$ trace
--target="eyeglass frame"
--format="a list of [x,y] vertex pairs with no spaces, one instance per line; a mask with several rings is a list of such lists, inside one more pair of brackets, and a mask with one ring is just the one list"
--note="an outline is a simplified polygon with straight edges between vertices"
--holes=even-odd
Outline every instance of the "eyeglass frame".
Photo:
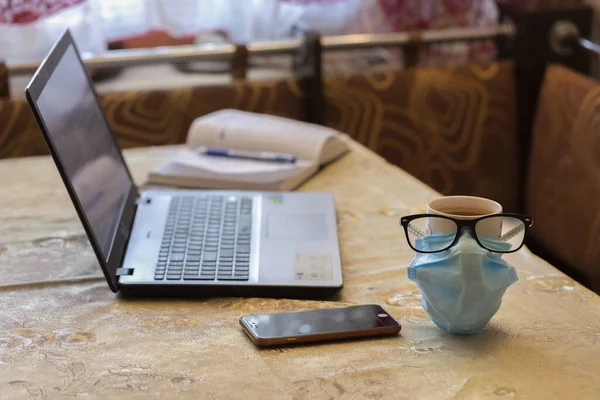
[[[533,220],[526,215],[513,213],[499,213],[471,219],[456,219],[451,217],[435,214],[414,214],[401,217],[399,223],[404,229],[407,241],[410,247],[416,252],[429,254],[442,252],[447,250],[456,244],[459,238],[461,232],[466,226],[471,232],[473,237],[480,247],[491,252],[505,254],[513,253],[521,249],[525,242],[529,228],[533,227]],[[508,217],[517,219],[524,223],[525,229],[522,243],[515,249],[508,251],[501,251],[489,249],[480,242],[475,227],[477,223],[483,220],[498,217]],[[454,239],[451,244],[441,250],[427,251],[418,250],[413,246],[409,237],[408,226],[411,221],[425,217],[433,217],[445,219],[453,221],[457,227]]]

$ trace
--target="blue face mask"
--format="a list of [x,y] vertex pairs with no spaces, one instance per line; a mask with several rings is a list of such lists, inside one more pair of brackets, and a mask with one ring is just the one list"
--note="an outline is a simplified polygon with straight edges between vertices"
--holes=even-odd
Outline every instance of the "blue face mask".
[[[501,254],[492,253],[478,245],[469,232],[465,230],[461,234],[457,244],[445,251],[437,253],[418,253],[408,267],[408,277],[417,283],[422,293],[422,304],[432,321],[441,328],[452,334],[472,334],[482,330],[499,309],[503,295],[508,287],[518,280],[515,269],[501,258]],[[422,241],[418,246],[424,250],[441,247],[435,243],[448,241],[447,235],[430,235],[416,240]],[[507,243],[486,241],[486,247],[501,249],[508,245]]]

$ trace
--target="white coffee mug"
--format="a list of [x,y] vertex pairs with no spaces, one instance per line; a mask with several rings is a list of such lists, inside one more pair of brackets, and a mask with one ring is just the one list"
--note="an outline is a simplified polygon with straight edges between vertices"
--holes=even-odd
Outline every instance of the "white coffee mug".
[[[448,196],[435,199],[427,203],[427,213],[453,218],[459,220],[469,220],[491,215],[502,213],[502,207],[498,202],[485,198],[469,196]],[[492,218],[481,222],[477,226],[477,235],[490,239],[499,239],[502,231],[502,218]],[[452,221],[439,218],[434,218],[429,220],[429,228],[436,233],[449,233],[455,231],[456,227]]]

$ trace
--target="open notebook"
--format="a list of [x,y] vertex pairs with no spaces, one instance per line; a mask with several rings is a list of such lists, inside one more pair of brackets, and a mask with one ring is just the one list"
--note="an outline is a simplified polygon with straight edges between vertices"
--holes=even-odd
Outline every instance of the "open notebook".
[[[153,183],[195,188],[271,190],[289,190],[294,189],[316,172],[322,165],[330,162],[348,151],[345,135],[326,127],[273,116],[233,110],[223,110],[196,119],[190,128],[187,140],[187,149],[183,150],[172,159],[152,169],[149,174],[149,182]],[[293,164],[200,155],[196,150],[200,147],[293,154],[298,160]]]

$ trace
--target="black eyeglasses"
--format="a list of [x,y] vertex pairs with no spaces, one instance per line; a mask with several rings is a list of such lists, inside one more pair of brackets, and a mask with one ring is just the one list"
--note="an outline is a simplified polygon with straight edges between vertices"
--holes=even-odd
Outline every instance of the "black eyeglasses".
[[461,220],[433,214],[420,214],[405,216],[400,219],[400,224],[404,229],[410,247],[417,252],[424,253],[433,253],[445,251],[456,243],[461,232],[464,228],[468,228],[472,233],[475,240],[484,249],[497,253],[509,253],[516,252],[523,246],[528,229],[533,225],[532,218],[519,214],[503,213],[467,220]]

